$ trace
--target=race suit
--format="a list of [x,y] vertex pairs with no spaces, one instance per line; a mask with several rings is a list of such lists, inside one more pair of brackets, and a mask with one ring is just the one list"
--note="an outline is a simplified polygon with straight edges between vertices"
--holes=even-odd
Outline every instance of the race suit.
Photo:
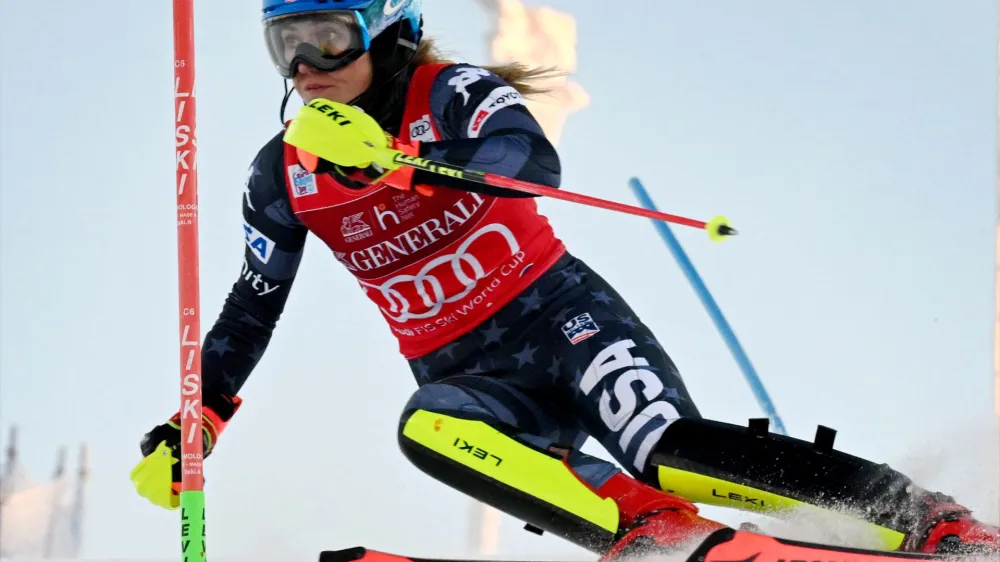
[[[206,341],[203,357],[205,392],[236,396],[263,354],[292,287],[308,232],[322,239],[386,320],[420,387],[403,411],[403,425],[421,411],[485,422],[531,447],[579,447],[589,435],[600,441],[627,470],[648,480],[656,478],[647,468],[654,445],[672,420],[700,416],[669,356],[621,295],[564,247],[530,195],[417,172],[413,182],[436,186],[432,197],[379,184],[353,186],[328,174],[312,174],[298,164],[294,149],[278,134],[263,147],[250,168],[242,203],[246,246],[243,269]],[[420,157],[554,187],[560,187],[560,159],[516,90],[493,73],[469,64],[421,66],[412,76],[398,137],[420,142]],[[620,471],[612,464],[575,451],[568,462],[578,477],[595,488]],[[573,537],[572,525],[589,530],[589,524],[573,518],[555,525]],[[455,471],[433,469],[432,475],[450,483]]]

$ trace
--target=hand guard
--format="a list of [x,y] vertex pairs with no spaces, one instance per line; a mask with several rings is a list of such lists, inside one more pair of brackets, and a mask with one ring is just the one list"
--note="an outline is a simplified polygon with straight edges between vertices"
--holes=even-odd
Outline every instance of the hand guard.
[[404,143],[385,132],[375,120],[357,108],[319,98],[302,107],[285,132],[284,141],[295,147],[299,162],[306,170],[315,173],[331,173],[346,186],[353,187],[357,185],[361,187],[380,182],[400,190],[413,191],[426,196],[433,195],[433,188],[425,185],[413,185],[414,169],[396,162],[396,154],[419,156],[419,142]]
[[[181,438],[180,413],[178,412],[165,423],[155,427],[144,436],[140,444],[140,449],[144,457],[131,472],[130,477],[138,493],[155,505],[172,510],[179,507],[179,496],[181,489],[181,479],[180,444]],[[204,455],[205,459],[210,455],[220,435],[241,404],[241,398],[218,397],[206,398],[202,410],[202,422]]]

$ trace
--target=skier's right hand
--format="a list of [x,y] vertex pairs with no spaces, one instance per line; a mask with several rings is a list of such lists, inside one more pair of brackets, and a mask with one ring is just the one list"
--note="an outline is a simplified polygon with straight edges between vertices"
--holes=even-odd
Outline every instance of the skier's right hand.
[[[180,411],[165,423],[155,427],[144,436],[139,446],[144,457],[131,472],[130,476],[140,496],[144,497],[155,505],[172,510],[179,507],[179,496],[181,488]],[[205,459],[209,456],[222,432],[241,404],[240,397],[213,396],[205,395],[202,409],[202,426],[204,453]]]

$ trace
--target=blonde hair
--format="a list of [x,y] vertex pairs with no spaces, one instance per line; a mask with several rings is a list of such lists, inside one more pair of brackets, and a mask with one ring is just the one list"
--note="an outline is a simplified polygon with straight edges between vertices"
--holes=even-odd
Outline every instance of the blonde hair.
[[[497,75],[524,96],[529,97],[549,94],[552,90],[538,84],[537,82],[566,75],[554,67],[532,68],[519,63],[510,63],[503,65],[485,66],[481,67]],[[432,38],[426,37],[421,40],[418,51],[414,57],[412,64],[416,66],[453,62],[437,48]]]

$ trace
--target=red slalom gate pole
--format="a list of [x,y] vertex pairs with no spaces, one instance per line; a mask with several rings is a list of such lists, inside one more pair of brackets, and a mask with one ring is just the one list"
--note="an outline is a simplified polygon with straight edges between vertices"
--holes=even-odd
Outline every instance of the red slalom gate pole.
[[206,560],[205,531],[202,419],[202,396],[199,280],[198,222],[195,63],[193,0],[173,0],[174,28],[174,92],[177,224],[181,387],[181,450],[182,484],[179,500],[181,515],[181,541],[183,562],[196,562]]

